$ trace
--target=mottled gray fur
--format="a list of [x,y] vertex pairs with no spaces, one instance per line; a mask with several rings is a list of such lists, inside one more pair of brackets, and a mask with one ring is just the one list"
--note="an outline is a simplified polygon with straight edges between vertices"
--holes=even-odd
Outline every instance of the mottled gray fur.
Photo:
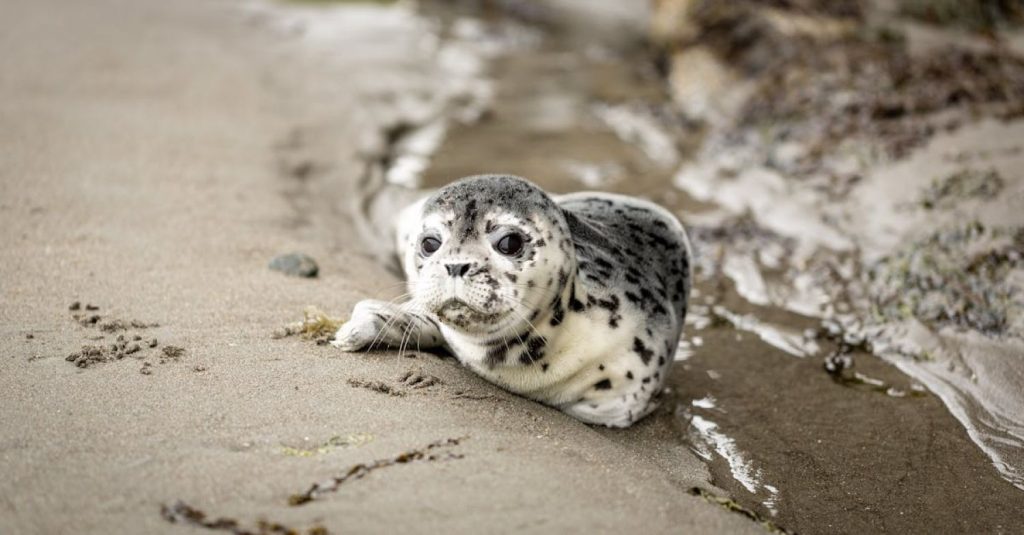
[[[397,238],[413,298],[408,306],[390,307],[367,301],[359,304],[351,322],[339,331],[336,344],[349,350],[364,349],[374,343],[397,347],[415,337],[418,346],[446,346],[468,367],[508,389],[559,408],[585,422],[626,427],[650,412],[673,360],[685,316],[690,283],[688,242],[682,227],[671,213],[644,200],[608,194],[584,193],[552,197],[528,181],[515,176],[485,175],[466,178],[447,186],[414,207],[400,224]],[[498,254],[496,243],[512,232],[525,242],[515,255]],[[421,246],[426,238],[436,239],[441,247],[428,253]]]

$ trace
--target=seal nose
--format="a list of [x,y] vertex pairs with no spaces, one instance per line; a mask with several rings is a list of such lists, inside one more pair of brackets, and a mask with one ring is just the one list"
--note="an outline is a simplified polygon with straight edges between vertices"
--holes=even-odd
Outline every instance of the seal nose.
[[470,268],[470,263],[458,263],[456,264],[446,264],[446,268],[449,275],[453,277],[461,277],[467,274]]

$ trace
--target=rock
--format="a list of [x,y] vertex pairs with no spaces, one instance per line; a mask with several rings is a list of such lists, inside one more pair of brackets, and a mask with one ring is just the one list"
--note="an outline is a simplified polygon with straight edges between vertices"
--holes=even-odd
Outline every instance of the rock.
[[283,273],[290,276],[310,278],[316,277],[319,269],[317,264],[310,256],[300,253],[292,253],[275,257],[269,264],[269,268]]

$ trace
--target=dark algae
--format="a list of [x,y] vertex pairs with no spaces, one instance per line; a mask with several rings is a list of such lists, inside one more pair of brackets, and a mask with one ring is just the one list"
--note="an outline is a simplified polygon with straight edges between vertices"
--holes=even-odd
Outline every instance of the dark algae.
[[293,528],[279,523],[262,520],[257,521],[254,527],[246,527],[236,519],[225,517],[210,518],[205,512],[178,500],[176,503],[170,506],[166,505],[161,505],[161,515],[164,519],[173,524],[179,524],[214,531],[221,531],[237,535],[329,535],[329,531],[324,527],[317,525],[304,530]]
[[438,452],[434,451],[457,446],[468,437],[446,439],[434,442],[420,449],[409,450],[391,458],[381,459],[368,463],[360,463],[350,467],[341,475],[333,477],[327,481],[313,484],[304,492],[290,496],[288,500],[289,505],[296,506],[303,505],[312,501],[327,493],[335,492],[348,481],[360,479],[379,469],[421,461],[444,461],[464,458],[463,454],[444,451]]
[[[407,451],[386,459],[379,459],[369,463],[361,463],[351,466],[341,475],[333,477],[325,482],[315,483],[302,493],[292,495],[287,499],[290,506],[299,506],[310,502],[327,493],[335,492],[346,482],[362,478],[374,471],[388,467],[422,461],[443,461],[463,458],[462,454],[442,450],[457,446],[468,437],[461,437],[436,441],[422,448]],[[318,525],[302,530],[262,519],[257,521],[254,526],[248,527],[238,520],[230,517],[213,517],[205,512],[178,499],[173,505],[161,505],[160,515],[171,524],[179,524],[208,530],[225,532],[238,535],[326,535],[330,533],[325,527]]]

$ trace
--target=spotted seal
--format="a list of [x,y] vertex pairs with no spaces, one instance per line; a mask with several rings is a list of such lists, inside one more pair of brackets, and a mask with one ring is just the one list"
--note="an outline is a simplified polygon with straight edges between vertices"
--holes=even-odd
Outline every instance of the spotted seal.
[[339,329],[332,344],[350,352],[379,347],[444,347],[479,375],[509,390],[557,408],[586,423],[626,428],[652,411],[677,348],[690,292],[689,247],[684,228],[672,214],[653,203],[622,195],[587,192],[552,197],[528,180],[514,176],[482,175],[462,179],[405,209],[398,219],[396,237],[411,300],[397,305],[369,299],[357,303],[350,320]]

